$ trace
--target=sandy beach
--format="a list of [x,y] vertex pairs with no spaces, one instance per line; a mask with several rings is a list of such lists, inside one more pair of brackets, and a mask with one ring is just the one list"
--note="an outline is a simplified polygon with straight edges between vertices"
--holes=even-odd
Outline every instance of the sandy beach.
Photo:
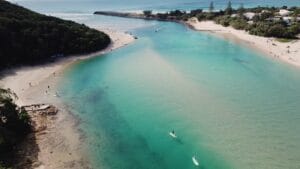
[[[68,109],[56,95],[56,86],[62,75],[63,70],[80,59],[84,59],[103,54],[124,46],[134,41],[134,37],[128,34],[108,29],[100,29],[111,37],[112,41],[111,45],[106,49],[102,51],[86,55],[72,56],[59,60],[54,63],[31,67],[25,67],[3,71],[0,80],[0,86],[3,88],[10,88],[18,95],[19,99],[16,101],[19,106],[44,103],[53,105],[59,110],[55,117],[48,117],[44,123],[45,127],[45,130],[34,133],[37,146],[37,152],[27,152],[26,155],[31,156],[36,153],[36,162],[34,158],[33,168],[47,169],[68,168],[91,168],[85,154],[83,143],[83,138],[77,127],[78,123],[78,119],[73,116],[72,113],[68,112]],[[27,157],[32,159],[34,157]]]
[[273,38],[269,38],[252,35],[243,30],[237,30],[231,27],[225,27],[221,25],[217,24],[212,21],[203,21],[199,22],[196,18],[193,18],[186,22],[187,24],[196,30],[201,31],[207,31],[227,39],[235,41],[236,43],[240,43],[245,44],[249,47],[257,49],[272,57],[272,58],[281,60],[288,63],[300,67],[300,41],[296,40],[289,42],[280,42]]

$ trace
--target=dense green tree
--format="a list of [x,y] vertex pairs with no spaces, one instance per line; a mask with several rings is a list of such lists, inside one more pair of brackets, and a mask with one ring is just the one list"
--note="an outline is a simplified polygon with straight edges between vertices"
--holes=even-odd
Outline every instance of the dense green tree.
[[105,34],[94,29],[91,29],[82,24],[77,24],[77,23],[43,15],[36,13],[22,7],[15,5],[3,0],[0,0],[0,69],[14,65],[27,64],[34,64],[47,61],[52,60],[56,57],[76,54],[89,53],[106,48],[110,42],[110,38]]
[[238,7],[237,14],[241,17],[242,17],[245,11],[243,3],[241,3],[239,9]]
[[289,33],[293,35],[296,35],[300,33],[300,23],[293,23],[288,29]]
[[144,10],[143,13],[146,17],[148,17],[152,15],[152,11],[150,10]]
[[230,22],[230,25],[234,28],[239,30],[243,30],[247,28],[248,25],[246,20],[239,18],[237,18],[235,19]]
[[227,15],[231,15],[233,11],[233,10],[232,6],[231,1],[229,1],[225,10],[225,14]]
[[15,93],[8,89],[4,89],[0,88],[0,164],[3,163],[5,164],[6,155],[10,152],[12,151],[13,147],[17,142],[21,141],[28,132],[29,132],[30,128],[30,122],[29,117],[25,109],[18,107],[14,102],[14,100],[18,98],[17,97]]
[[263,21],[270,18],[274,17],[274,13],[270,12],[262,12],[260,15],[260,20]]
[[190,15],[192,17],[196,16],[198,14],[203,12],[203,10],[201,9],[197,9],[195,10],[191,10]]

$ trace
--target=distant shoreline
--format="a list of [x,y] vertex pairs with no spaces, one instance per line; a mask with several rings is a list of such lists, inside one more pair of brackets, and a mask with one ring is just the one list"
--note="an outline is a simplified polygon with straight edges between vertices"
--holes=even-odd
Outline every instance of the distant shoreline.
[[245,31],[241,30],[237,30],[231,27],[225,27],[221,25],[217,24],[212,21],[202,21],[200,22],[196,20],[190,20],[185,22],[188,26],[197,31],[203,31],[210,32],[226,39],[236,41],[239,45],[241,41],[242,43],[248,47],[256,49],[262,52],[273,59],[279,60],[288,63],[297,67],[300,67],[300,41],[296,40],[289,42],[279,42],[274,38],[270,38],[251,35]]
[[112,43],[104,50],[90,54],[84,55],[72,56],[61,59],[53,63],[30,67],[29,66],[3,71],[0,80],[1,87],[11,89],[17,94],[19,99],[15,102],[20,106],[35,104],[42,104],[42,103],[54,105],[59,110],[49,125],[47,123],[47,129],[40,133],[35,133],[36,141],[39,151],[37,154],[37,161],[33,161],[34,168],[45,168],[49,169],[64,168],[85,168],[90,167],[89,160],[86,156],[82,141],[82,137],[77,126],[78,124],[78,120],[70,111],[59,97],[56,97],[57,87],[61,78],[63,77],[63,72],[73,64],[75,64],[78,60],[85,59],[105,54],[133,42],[135,38],[131,35],[125,33],[107,29],[100,29],[111,37]]
[[273,59],[282,61],[297,67],[300,67],[300,40],[292,40],[289,42],[280,42],[276,40],[276,38],[258,36],[249,34],[249,33],[243,30],[238,30],[231,27],[225,27],[221,25],[217,24],[213,21],[198,21],[197,18],[191,18],[186,21],[179,20],[175,19],[160,19],[156,17],[146,17],[144,14],[134,13],[108,12],[104,11],[98,11],[93,14],[102,15],[106,15],[110,16],[130,18],[137,19],[152,20],[172,22],[179,23],[183,24],[194,30],[199,31],[210,32],[228,40],[239,41],[238,43],[242,42],[246,46],[260,51],[268,56]]

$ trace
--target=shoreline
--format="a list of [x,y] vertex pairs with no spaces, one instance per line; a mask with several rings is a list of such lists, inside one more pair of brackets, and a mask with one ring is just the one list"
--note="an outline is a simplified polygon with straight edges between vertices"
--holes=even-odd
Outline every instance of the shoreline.
[[290,42],[279,42],[274,38],[262,37],[254,35],[251,35],[247,32],[243,30],[237,30],[231,27],[225,27],[221,25],[214,23],[214,21],[202,21],[200,22],[195,19],[191,19],[183,24],[186,25],[192,29],[199,31],[208,32],[219,37],[235,42],[237,44],[241,44],[256,50],[265,54],[272,59],[279,60],[299,68],[300,66],[300,40],[294,40]]
[[[135,38],[131,35],[113,30],[109,29],[98,29],[101,31],[109,35],[112,41],[110,45],[105,49],[101,51],[84,55],[75,55],[60,59],[52,63],[35,66],[32,67],[28,66],[6,70],[1,72],[0,83],[1,87],[11,89],[17,94],[19,99],[15,103],[20,106],[35,104],[48,104],[53,105],[58,109],[58,113],[54,116],[50,117],[47,116],[44,122],[46,126],[44,130],[37,132],[33,132],[33,138],[37,148],[32,148],[36,150],[25,147],[24,148],[33,152],[26,152],[26,159],[32,159],[32,168],[44,169],[69,168],[90,168],[83,143],[84,138],[78,127],[79,120],[69,109],[60,98],[55,96],[57,87],[64,71],[70,66],[80,60],[102,55],[127,45],[133,42]],[[39,120],[33,121],[35,123],[41,123]],[[31,140],[26,139],[25,142],[30,142]]]
[[[54,62],[35,66],[24,66],[5,70],[1,72],[0,77],[0,85],[4,87],[12,89],[18,96],[20,98],[15,102],[20,106],[32,104],[32,102],[28,103],[29,99],[22,95],[30,88],[37,87],[43,81],[48,78],[52,77],[51,75],[59,75],[65,68],[74,63],[80,60],[89,58],[105,54],[117,49],[125,46],[129,44],[135,40],[133,36],[127,33],[119,32],[114,30],[108,29],[97,29],[109,35],[112,41],[110,45],[106,49],[96,52],[87,54],[77,55],[72,55],[64,58],[58,59]],[[58,78],[60,76],[55,76],[53,77]],[[31,86],[28,84],[31,83]],[[15,82],[18,81],[18,83]]]
[[262,53],[268,56],[272,59],[282,61],[287,64],[292,65],[299,68],[300,66],[300,40],[293,40],[289,42],[280,42],[275,38],[269,37],[265,37],[253,35],[250,34],[244,30],[238,30],[231,27],[225,27],[221,25],[217,24],[213,21],[203,21],[199,22],[196,17],[191,18],[187,21],[183,21],[174,19],[160,19],[156,17],[145,17],[143,14],[133,13],[111,12],[103,11],[97,11],[93,14],[101,15],[105,15],[117,17],[121,17],[138,19],[149,20],[155,20],[165,22],[173,22],[182,24],[194,30],[199,31],[208,32],[215,36],[220,37],[224,39],[232,41],[237,44],[241,44],[247,47],[249,47]]

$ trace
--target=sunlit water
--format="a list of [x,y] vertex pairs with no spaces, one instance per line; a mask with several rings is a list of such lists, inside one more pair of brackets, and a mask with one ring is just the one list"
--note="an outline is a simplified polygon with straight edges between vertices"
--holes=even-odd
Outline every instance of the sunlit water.
[[[68,69],[65,73],[59,91],[64,101],[81,120],[80,127],[83,131],[90,159],[94,168],[117,169],[187,169],[196,168],[192,161],[193,155],[197,158],[202,169],[230,168],[255,169],[300,169],[300,69],[271,59],[259,53],[234,43],[218,38],[206,33],[195,32],[181,25],[174,23],[160,22],[97,16],[90,14],[95,9],[109,9],[130,10],[147,9],[147,1],[141,5],[139,2],[129,1],[127,5],[114,1],[107,3],[74,1],[71,6],[64,5],[70,2],[66,1],[57,2],[47,1],[50,5],[47,9],[39,3],[31,1],[20,1],[35,9],[53,15],[83,23],[93,27],[106,27],[131,32],[139,37],[133,44],[102,56],[79,62]],[[189,8],[184,1],[164,1],[161,9],[157,3],[149,3],[157,10],[176,7]],[[299,3],[299,1],[259,1],[260,4],[273,4],[277,5]],[[172,139],[168,133],[174,129],[179,139]],[[247,5],[256,5],[258,1],[242,1]],[[217,1],[217,5],[227,4],[223,1]],[[193,3],[208,3],[206,2],[192,2]],[[238,0],[233,3],[238,4]]]
[[[182,169],[195,168],[192,161],[192,156],[196,156],[200,163],[200,168],[244,168],[248,169],[259,168],[269,169],[280,168],[300,168],[300,162],[300,113],[300,74],[298,69],[285,64],[279,63],[248,49],[204,33],[194,32],[181,25],[173,23],[147,22],[144,28],[138,28],[133,31],[139,38],[135,43],[106,55],[80,62],[67,71],[62,86],[63,99],[82,120],[81,127],[85,133],[93,164],[97,168],[117,169],[150,168]],[[179,139],[173,139],[167,134],[174,129]],[[141,21],[125,19],[126,21],[141,24],[146,21]],[[154,32],[158,27],[160,32]]]
[[[212,0],[9,0],[9,1],[24,5],[34,10],[51,13],[56,12],[81,13],[92,13],[96,10],[105,10],[109,11],[113,10],[122,11],[139,11],[143,10],[148,9],[156,11],[165,11],[177,9],[184,10],[189,10],[201,8],[202,9],[207,10],[211,1]],[[246,7],[267,6],[284,6],[282,5],[291,6],[299,6],[300,3],[299,0],[231,0],[233,7],[237,8],[242,4]],[[213,0],[215,9],[223,9],[227,6],[228,0]]]

